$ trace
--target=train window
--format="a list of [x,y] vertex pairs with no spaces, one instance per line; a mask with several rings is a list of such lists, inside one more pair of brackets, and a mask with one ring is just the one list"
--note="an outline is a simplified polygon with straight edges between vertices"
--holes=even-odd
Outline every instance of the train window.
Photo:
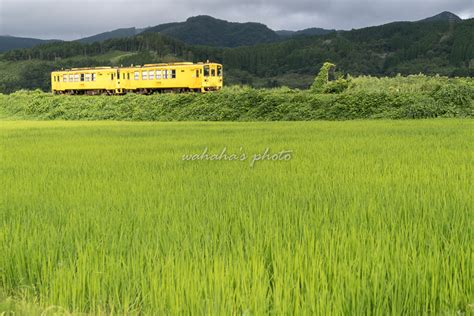
[[56,76],[53,76],[53,79],[55,83],[56,81]]
[[80,81],[83,82],[85,81],[85,75],[84,74],[80,74]]
[[211,76],[214,77],[216,76],[216,71],[213,67],[211,70]]
[[163,79],[168,79],[168,71],[167,70],[163,70]]
[[130,73],[127,73],[127,80],[130,80]]
[[197,68],[196,73],[196,78],[199,78],[199,71]]
[[148,78],[149,76],[149,80],[154,80],[154,77],[155,71],[149,71]]
[[126,77],[125,73],[124,72],[122,77],[123,77],[124,80]]
[[137,71],[135,72],[134,73],[134,80],[139,80],[139,72]]
[[79,82],[79,74],[75,74],[74,77],[74,82]]
[[217,75],[220,77],[222,77],[222,66],[217,66]]
[[176,78],[176,70],[174,69],[172,70],[171,71],[171,78],[174,79]]
[[207,77],[209,76],[209,69],[210,71],[209,65],[205,65],[204,68],[204,76]]
[[91,81],[95,81],[96,77],[96,75],[94,72],[91,77]]
[[148,72],[147,71],[143,71],[142,74],[142,80],[147,80],[148,78]]
[[67,82],[68,80],[67,79],[67,75],[63,75],[63,82]]
[[91,74],[85,74],[85,81],[87,82],[91,81]]
[[162,74],[161,70],[157,70],[156,73],[156,79],[159,80],[161,79]]
[[112,72],[111,76],[111,80],[115,79],[114,78],[114,74]]

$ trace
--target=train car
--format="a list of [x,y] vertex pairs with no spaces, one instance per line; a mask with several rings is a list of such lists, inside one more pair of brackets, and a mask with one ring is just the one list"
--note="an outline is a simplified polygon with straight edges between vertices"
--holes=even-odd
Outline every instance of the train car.
[[143,66],[135,66],[115,68],[109,67],[83,68],[76,68],[52,72],[51,76],[52,90],[53,94],[122,94],[131,92],[143,94],[149,94],[157,92],[201,92],[216,91],[221,89],[223,85],[223,69],[221,64],[207,62],[194,64],[195,63],[181,62],[182,63],[152,64],[147,64]]
[[51,72],[52,93],[57,94],[114,94],[121,93],[120,88],[117,82],[119,71],[117,68],[107,67],[97,67],[93,68],[75,68]]

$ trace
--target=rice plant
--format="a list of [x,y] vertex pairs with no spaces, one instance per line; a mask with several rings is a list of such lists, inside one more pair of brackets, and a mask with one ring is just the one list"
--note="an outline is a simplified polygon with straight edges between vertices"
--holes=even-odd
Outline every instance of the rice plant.
[[[244,314],[249,315],[278,314],[355,315],[448,314],[473,313],[472,154],[472,120],[423,120],[403,121],[206,123],[64,122],[2,121],[0,126],[0,287],[4,304],[0,303],[0,311],[27,310],[27,314],[42,313],[139,314]],[[202,153],[205,147],[209,153],[246,153],[246,160],[183,159],[183,155]],[[267,147],[270,152],[291,151],[291,160],[261,160],[250,166],[252,155],[264,152]]]

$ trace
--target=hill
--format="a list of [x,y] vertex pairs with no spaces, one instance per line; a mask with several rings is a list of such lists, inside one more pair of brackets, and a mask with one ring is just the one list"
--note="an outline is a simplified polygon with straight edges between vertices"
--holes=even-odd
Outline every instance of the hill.
[[457,22],[461,22],[462,20],[460,17],[450,12],[446,11],[445,11],[441,13],[421,20],[418,22],[425,22],[442,21]]
[[164,24],[149,28],[143,32],[147,33],[158,32],[183,41],[189,44],[196,45],[204,45],[218,47],[227,47],[248,46],[258,44],[280,41],[279,35],[263,24],[257,23],[242,23],[230,22],[218,19],[208,16],[197,16],[189,18],[184,22],[172,23]]
[[8,51],[14,49],[28,48],[32,47],[36,45],[48,43],[53,42],[59,40],[44,40],[32,38],[28,38],[11,36],[0,36],[0,52],[3,52]]
[[[10,92],[22,88],[34,88],[49,89],[49,72],[54,69],[72,67],[107,65],[115,66],[175,61],[181,60],[194,61],[213,60],[224,64],[226,85],[233,84],[246,84],[258,87],[286,86],[304,88],[310,85],[323,62],[328,60],[336,63],[341,74],[348,73],[355,75],[393,76],[399,73],[404,75],[421,73],[451,76],[474,76],[474,42],[471,37],[474,32],[474,18],[453,23],[448,20],[437,20],[412,22],[397,22],[350,31],[339,31],[317,36],[294,36],[284,40],[251,46],[229,47],[196,46],[168,36],[160,32],[144,32],[132,37],[110,39],[106,41],[87,44],[76,42],[50,43],[27,49],[14,50],[0,55],[0,92]],[[161,28],[169,29],[169,25]]]
[[333,29],[332,30],[313,27],[315,28],[309,28],[297,31],[281,30],[275,32],[281,37],[286,38],[287,38],[295,36],[306,36],[325,35],[337,31]]
[[83,43],[89,43],[105,41],[105,40],[117,38],[122,38],[134,36],[144,31],[146,29],[140,29],[133,27],[131,28],[122,28],[111,31],[98,34],[88,37],[82,38],[76,41]]

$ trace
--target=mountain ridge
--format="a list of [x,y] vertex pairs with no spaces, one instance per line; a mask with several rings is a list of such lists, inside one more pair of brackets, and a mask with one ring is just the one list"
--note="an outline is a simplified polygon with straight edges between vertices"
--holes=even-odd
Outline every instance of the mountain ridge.
[[[126,28],[121,28],[74,40],[81,43],[103,42],[110,39],[125,38],[144,33],[158,32],[163,34],[183,41],[192,45],[200,45],[218,47],[229,47],[248,46],[276,42],[298,36],[321,36],[337,31],[334,29],[326,29],[317,27],[313,27],[295,31],[287,30],[272,30],[262,23],[252,22],[231,22],[219,19],[206,15],[200,15],[187,18],[185,22],[171,22],[143,28],[132,27]],[[61,40],[45,40],[25,37],[7,36],[0,36],[0,53],[14,49],[28,48],[43,44],[60,41]],[[463,21],[460,17],[448,11],[444,11],[440,13],[411,23],[442,21],[456,22],[457,23]],[[401,23],[404,21],[396,21],[380,25],[380,26],[392,23]]]
[[137,35],[147,29],[145,28],[141,28],[131,27],[129,28],[121,28],[110,31],[97,34],[87,37],[81,38],[75,41],[77,41],[83,43],[89,43],[105,41],[106,40],[116,38],[121,38],[133,36]]
[[444,11],[440,13],[430,17],[419,20],[416,22],[425,22],[440,21],[459,22],[464,20],[460,18],[460,17],[453,13],[448,11]]
[[59,42],[62,40],[57,40],[53,39],[47,40],[33,38],[25,37],[20,37],[8,35],[0,35],[0,53],[8,51],[12,49],[18,49],[34,47],[34,46],[53,42]]
[[280,38],[276,33],[265,25],[260,23],[252,22],[238,23],[240,22],[230,22],[212,17],[207,15],[201,15],[188,18],[185,22],[167,23],[148,28],[145,33],[158,32],[178,39],[193,45],[202,45],[218,47],[228,47],[247,46],[278,41]]
[[250,46],[242,46],[229,48],[195,45],[191,45],[159,32],[145,32],[126,38],[118,38],[87,44],[75,41],[44,44],[30,48],[13,50],[0,55],[0,93],[7,93],[21,89],[49,89],[51,71],[56,69],[81,67],[135,65],[181,61],[189,61],[196,62],[210,60],[224,64],[227,84],[243,84],[258,87],[286,86],[306,89],[324,62],[329,61],[336,64],[340,72],[355,75],[387,76],[417,74],[453,76],[474,76],[474,18],[453,23],[448,19],[435,19],[430,21],[406,22],[396,22],[349,31],[339,31],[317,36],[293,36],[284,40]]
[[312,36],[325,35],[332,32],[336,32],[338,30],[334,29],[327,29],[315,27],[311,27],[313,28],[308,28],[296,31],[286,30],[282,30],[274,31],[283,38],[287,38],[297,36]]

